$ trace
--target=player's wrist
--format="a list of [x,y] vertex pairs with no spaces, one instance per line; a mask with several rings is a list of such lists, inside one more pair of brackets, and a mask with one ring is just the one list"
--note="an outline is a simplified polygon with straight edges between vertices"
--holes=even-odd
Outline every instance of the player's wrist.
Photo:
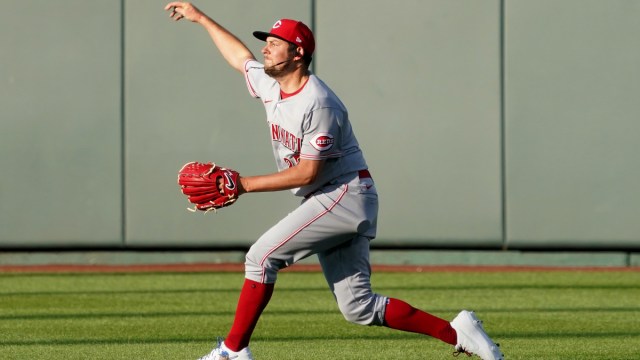
[[214,23],[214,21],[204,13],[198,13],[195,17],[194,22],[203,26],[206,27],[213,23]]
[[248,187],[248,182],[246,177],[239,177],[238,182],[238,195],[241,195],[249,192]]

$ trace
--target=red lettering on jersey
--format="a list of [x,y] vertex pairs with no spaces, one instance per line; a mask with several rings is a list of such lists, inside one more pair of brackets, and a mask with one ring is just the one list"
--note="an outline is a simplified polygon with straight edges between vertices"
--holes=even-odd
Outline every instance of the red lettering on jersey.
[[278,140],[279,126],[275,124],[271,124],[271,137],[273,141],[277,141]]
[[290,133],[276,124],[271,123],[271,135],[272,141],[277,141],[287,148],[291,150],[295,153],[299,153],[301,149],[302,145],[302,139],[297,138],[294,134]]

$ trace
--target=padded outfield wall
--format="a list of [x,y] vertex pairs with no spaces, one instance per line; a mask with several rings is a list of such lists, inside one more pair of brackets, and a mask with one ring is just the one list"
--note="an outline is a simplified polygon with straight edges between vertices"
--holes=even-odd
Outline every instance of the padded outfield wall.
[[[237,35],[259,56],[261,44],[250,35],[253,30],[266,30],[277,18],[297,18],[313,26],[318,41],[313,69],[344,101],[382,197],[377,245],[446,248],[533,249],[544,248],[625,249],[640,248],[640,137],[640,48],[633,45],[640,30],[640,1],[631,0],[425,0],[377,1],[299,0],[259,1],[239,0],[227,2],[200,1],[195,3]],[[0,25],[0,248],[121,248],[247,246],[299,202],[287,192],[245,196],[234,206],[214,215],[190,214],[175,184],[176,171],[184,162],[214,160],[250,175],[275,171],[262,105],[248,95],[242,76],[226,66],[203,28],[185,22],[173,23],[163,10],[164,2],[147,0],[1,1],[12,12]]]

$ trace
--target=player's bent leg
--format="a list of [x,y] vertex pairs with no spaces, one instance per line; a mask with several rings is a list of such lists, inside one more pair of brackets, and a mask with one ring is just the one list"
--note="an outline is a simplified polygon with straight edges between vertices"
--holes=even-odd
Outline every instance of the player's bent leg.
[[315,207],[308,201],[296,209],[262,235],[250,248],[246,255],[245,262],[245,277],[252,280],[263,283],[275,283],[279,271],[314,253],[313,241],[317,241],[318,235],[309,234],[310,230],[315,224],[309,222],[320,214],[323,208]]
[[305,202],[299,207],[260,237],[252,246],[246,256],[245,269],[245,282],[240,295],[234,323],[225,341],[226,345],[233,350],[240,350],[247,346],[253,331],[262,312],[269,301],[279,271],[310,255],[336,246],[350,239],[353,235],[347,233],[348,229],[333,226],[335,233],[329,237],[326,230],[334,221],[336,217],[343,215],[330,212],[319,202],[310,200]]
[[279,271],[309,256],[335,247],[351,239],[363,221],[359,219],[350,219],[337,204],[346,200],[349,196],[331,196],[348,188],[344,186],[337,188],[330,192],[311,197],[262,235],[251,247],[246,256],[245,267],[245,277],[252,280],[263,283],[275,283]]
[[381,326],[384,322],[384,315],[387,298],[372,292],[370,281],[369,248],[369,238],[362,236],[357,236],[339,246],[318,254],[319,259],[326,279],[341,312],[346,320],[356,324]]

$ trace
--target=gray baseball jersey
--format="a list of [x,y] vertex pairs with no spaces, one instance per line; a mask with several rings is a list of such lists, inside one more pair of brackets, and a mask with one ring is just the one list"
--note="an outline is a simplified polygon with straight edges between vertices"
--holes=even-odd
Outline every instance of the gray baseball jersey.
[[348,117],[347,109],[336,95],[316,75],[311,75],[308,81],[298,93],[281,101],[279,85],[275,80],[265,74],[263,65],[256,61],[248,61],[245,65],[247,86],[252,96],[261,99],[265,107],[276,164],[280,171],[296,165],[300,159],[326,160],[323,170],[314,183],[301,188],[291,189],[296,196],[305,196],[327,183],[344,174],[368,168],[352,130]]
[[265,107],[272,144],[277,166],[280,171],[297,164],[300,159],[310,159],[325,160],[325,164],[316,180],[313,184],[292,190],[295,195],[304,197],[300,206],[262,235],[253,245],[247,254],[245,265],[245,277],[263,283],[272,283],[276,281],[278,271],[310,255],[317,254],[326,279],[337,301],[339,308],[347,320],[366,325],[382,325],[387,298],[372,292],[370,282],[369,241],[376,236],[378,205],[378,198],[374,183],[368,171],[362,152],[353,133],[346,108],[334,93],[314,74],[295,95],[282,99],[279,84],[265,73],[263,65],[254,60],[245,62],[246,82],[251,95],[262,100]]

